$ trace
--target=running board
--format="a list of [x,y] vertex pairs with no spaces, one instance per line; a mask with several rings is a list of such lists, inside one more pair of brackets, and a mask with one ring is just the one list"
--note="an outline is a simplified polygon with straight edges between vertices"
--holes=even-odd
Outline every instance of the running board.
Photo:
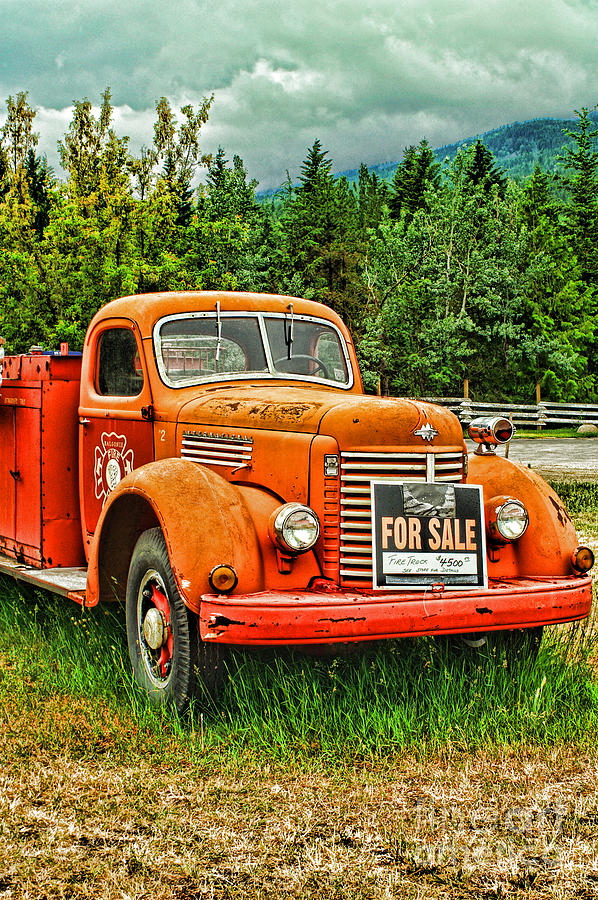
[[12,558],[0,554],[0,573],[8,575],[59,595],[84,605],[87,580],[87,569],[83,567],[40,569],[20,563]]

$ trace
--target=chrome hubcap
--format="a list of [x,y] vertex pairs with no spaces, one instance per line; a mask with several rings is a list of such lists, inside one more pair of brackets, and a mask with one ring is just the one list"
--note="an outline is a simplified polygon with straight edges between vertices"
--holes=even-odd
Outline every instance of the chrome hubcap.
[[168,638],[168,630],[165,618],[162,612],[155,607],[151,607],[147,612],[143,624],[143,633],[146,643],[153,650],[157,650],[165,644]]

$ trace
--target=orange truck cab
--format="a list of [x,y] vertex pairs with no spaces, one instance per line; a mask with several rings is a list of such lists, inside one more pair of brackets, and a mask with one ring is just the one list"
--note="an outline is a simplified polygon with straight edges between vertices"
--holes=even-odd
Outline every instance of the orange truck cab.
[[227,645],[319,647],[417,635],[509,633],[536,637],[543,625],[586,618],[591,606],[591,550],[579,547],[573,524],[558,497],[538,475],[494,452],[511,437],[512,427],[504,418],[476,420],[469,429],[478,449],[468,456],[459,419],[445,409],[419,400],[365,396],[351,336],[336,313],[320,304],[293,297],[224,292],[152,293],[115,300],[101,309],[90,324],[82,355],[41,351],[4,358],[0,404],[0,570],[91,606],[112,599],[125,602],[129,648],[135,679],[151,700],[185,709],[201,683],[212,689]]

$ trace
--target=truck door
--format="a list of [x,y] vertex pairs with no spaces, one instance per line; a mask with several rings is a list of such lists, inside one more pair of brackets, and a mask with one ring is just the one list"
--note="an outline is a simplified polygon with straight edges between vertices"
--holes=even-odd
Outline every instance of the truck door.
[[131,320],[108,319],[100,322],[86,340],[82,375],[79,414],[79,462],[80,496],[83,537],[87,553],[105,500],[121,479],[134,469],[154,459],[152,412],[152,398],[141,338],[134,324]]

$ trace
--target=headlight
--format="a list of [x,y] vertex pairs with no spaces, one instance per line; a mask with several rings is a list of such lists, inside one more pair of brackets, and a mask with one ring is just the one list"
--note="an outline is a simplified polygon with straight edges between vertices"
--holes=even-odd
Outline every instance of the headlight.
[[487,504],[487,516],[488,530],[490,538],[500,543],[512,542],[522,537],[528,527],[529,519],[528,513],[524,505],[521,501],[506,497],[496,497]]
[[285,552],[295,553],[301,553],[310,549],[317,541],[320,528],[318,518],[314,511],[308,507],[298,503],[288,503],[275,510],[271,517],[269,530],[271,539]]

